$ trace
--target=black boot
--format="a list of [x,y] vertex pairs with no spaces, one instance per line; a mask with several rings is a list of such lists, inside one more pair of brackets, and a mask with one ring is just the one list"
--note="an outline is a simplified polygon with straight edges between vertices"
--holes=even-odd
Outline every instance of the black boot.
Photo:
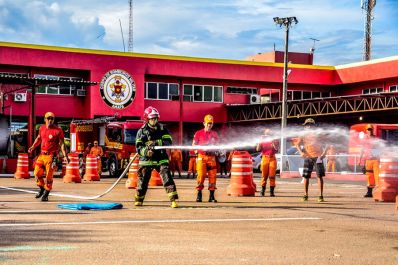
[[196,202],[202,202],[202,191],[200,190],[198,190],[197,195]]
[[372,192],[373,188],[368,187],[367,189],[367,193],[363,196],[366,198],[367,197],[371,197],[369,198],[373,197]]
[[217,200],[215,198],[214,193],[216,192],[213,190],[210,191],[209,200],[207,201],[211,202],[215,202],[216,204]]
[[43,195],[45,190],[44,187],[40,187],[40,191],[35,195],[35,198],[39,198]]
[[264,186],[262,186],[262,190],[261,190],[260,194],[263,198],[265,195],[266,187]]
[[41,201],[48,201],[48,197],[50,192],[51,191],[45,190],[43,196],[42,195]]
[[275,187],[270,187],[270,197],[275,197],[274,191]]

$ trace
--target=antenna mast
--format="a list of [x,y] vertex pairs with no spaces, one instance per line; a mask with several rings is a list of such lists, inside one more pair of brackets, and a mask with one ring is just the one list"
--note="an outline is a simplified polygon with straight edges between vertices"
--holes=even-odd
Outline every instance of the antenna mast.
[[133,0],[129,0],[129,29],[128,46],[128,50],[129,52],[133,52]]
[[367,61],[371,59],[371,51],[372,31],[372,20],[374,19],[373,14],[373,10],[376,4],[376,0],[361,0],[361,7],[365,12],[365,25],[364,32],[365,30],[364,41],[363,61]]

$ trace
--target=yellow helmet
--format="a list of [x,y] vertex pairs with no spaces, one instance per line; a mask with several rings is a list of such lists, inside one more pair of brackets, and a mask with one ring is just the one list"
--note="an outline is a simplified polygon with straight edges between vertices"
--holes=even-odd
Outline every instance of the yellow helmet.
[[51,117],[55,118],[55,117],[54,113],[50,112],[46,112],[45,115],[45,117],[43,118],[48,119],[46,118]]
[[207,123],[205,124],[209,123],[213,123],[214,121],[214,119],[212,115],[208,114],[204,117],[204,123]]
[[311,124],[315,125],[315,120],[311,118],[307,118],[303,124],[304,125]]
[[374,130],[374,128],[372,124],[367,124],[365,128],[367,130]]

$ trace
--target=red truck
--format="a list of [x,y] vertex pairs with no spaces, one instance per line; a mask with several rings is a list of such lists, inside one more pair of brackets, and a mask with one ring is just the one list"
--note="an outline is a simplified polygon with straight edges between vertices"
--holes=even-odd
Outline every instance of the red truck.
[[104,122],[93,120],[91,121],[84,121],[72,122],[70,126],[71,152],[77,152],[79,155],[81,163],[81,174],[84,169],[84,152],[89,143],[93,143],[93,141],[98,140],[99,141],[99,145],[103,147],[104,155],[102,158],[103,171],[109,171],[109,175],[112,177],[117,177],[129,162],[130,154],[136,152],[135,143],[136,135],[139,128],[143,125],[142,121],[109,122]]

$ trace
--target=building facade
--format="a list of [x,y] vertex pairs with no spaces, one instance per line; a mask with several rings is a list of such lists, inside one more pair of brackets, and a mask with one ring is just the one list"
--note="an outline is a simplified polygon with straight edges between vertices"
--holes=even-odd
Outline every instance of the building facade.
[[[167,124],[178,143],[185,143],[192,140],[192,132],[201,127],[203,117],[207,114],[212,114],[218,127],[247,121],[231,114],[280,104],[281,98],[283,63],[263,62],[254,60],[246,61],[213,59],[107,51],[45,46],[0,42],[0,82],[2,115],[8,117],[12,115],[13,122],[28,122],[28,116],[36,117],[39,123],[47,110],[54,112],[58,120],[67,121],[74,119],[90,119],[106,116],[117,116],[124,120],[140,120],[144,109],[150,105],[159,109],[161,122]],[[309,64],[289,64],[290,70],[288,100],[292,102],[327,102],[346,97],[368,97],[374,95],[390,94],[393,101],[398,97],[398,56],[384,59],[339,66],[317,66]],[[396,104],[389,108],[362,110],[374,119],[385,118],[385,111],[396,111]],[[259,116],[252,118],[253,122],[277,121],[278,117],[268,118]],[[397,118],[390,116],[390,123],[397,123]],[[291,115],[288,122],[294,122],[295,115]],[[326,120],[334,115],[321,115]],[[307,115],[296,115],[299,120]]]

